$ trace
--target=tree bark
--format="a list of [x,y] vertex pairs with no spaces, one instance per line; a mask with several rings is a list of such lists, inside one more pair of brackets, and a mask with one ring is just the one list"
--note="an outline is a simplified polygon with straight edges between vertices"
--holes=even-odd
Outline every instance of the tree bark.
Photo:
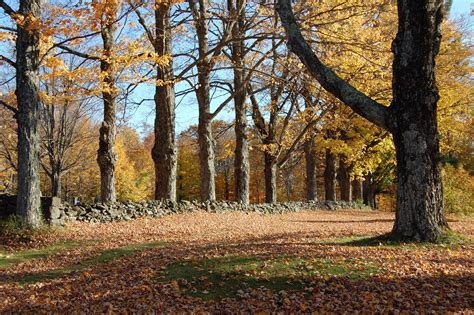
[[341,194],[341,200],[346,201],[351,201],[352,199],[352,190],[350,173],[351,171],[347,164],[344,156],[340,155],[339,162],[338,176]]
[[41,19],[41,4],[39,0],[20,0],[19,14],[25,17],[23,26],[18,25],[16,47],[17,54],[16,67],[16,93],[18,105],[17,121],[18,125],[18,171],[17,204],[16,213],[29,228],[37,228],[40,224],[40,199],[41,195],[40,186],[40,164],[39,157],[40,143],[39,124],[40,118],[39,71],[39,53],[40,37],[39,30],[32,19]]
[[[235,94],[234,98],[235,116],[235,131],[236,143],[234,164],[236,200],[244,204],[249,204],[250,175],[249,156],[249,148],[247,132],[246,102],[247,94],[247,85],[245,81],[244,58],[244,45],[243,40],[235,40],[232,45],[232,50]],[[238,19],[234,26],[233,33],[233,38],[242,38],[244,30],[245,16],[244,4],[245,0],[238,0],[234,1],[230,0],[228,2],[232,15]]]
[[52,171],[51,178],[51,182],[52,186],[51,189],[52,197],[56,197],[61,198],[61,175],[62,175],[60,170],[55,169],[53,170]]
[[376,183],[374,182],[372,173],[370,171],[366,176],[363,182],[363,203],[368,206],[370,206],[373,210],[376,207],[375,200]]
[[[200,105],[199,122],[198,126],[199,138],[199,147],[200,169],[200,192],[202,201],[216,201],[215,188],[215,166],[214,161],[215,157],[214,148],[214,144],[212,132],[212,120],[208,118],[210,113],[203,108],[207,107],[209,110],[209,103],[205,101],[205,105],[201,107],[201,102]],[[208,91],[200,91],[200,99],[202,100],[209,99]]]
[[265,203],[277,203],[277,158],[270,153],[264,152],[264,166],[265,188]]
[[306,187],[306,201],[318,201],[317,186],[317,172],[316,168],[317,164],[316,153],[317,155],[316,149],[314,145],[314,140],[311,136],[311,139],[306,140],[304,144],[304,150],[306,166],[305,189]]
[[333,153],[331,153],[330,149],[326,149],[325,169],[324,173],[325,195],[325,200],[332,201],[336,201],[336,159]]
[[197,64],[198,74],[198,87],[196,91],[199,110],[198,135],[200,166],[200,193],[202,201],[216,201],[215,188],[215,162],[214,141],[212,133],[212,117],[210,109],[210,76],[211,70],[210,66],[211,62],[208,54],[209,50],[208,37],[208,0],[200,0],[198,9],[194,1],[190,1],[193,13],[193,17],[195,22],[198,41],[199,61]]
[[362,196],[363,192],[362,183],[360,180],[356,179],[355,178],[352,182],[353,199],[354,201],[358,201],[362,200]]
[[101,29],[101,33],[103,44],[104,58],[101,59],[100,66],[101,73],[104,75],[102,85],[103,90],[102,94],[104,105],[104,112],[103,121],[99,131],[99,143],[98,156],[97,160],[99,165],[101,178],[101,202],[113,202],[116,200],[115,177],[115,169],[118,158],[115,150],[116,130],[116,107],[117,89],[115,79],[113,73],[113,65],[111,61],[114,44],[114,38],[116,27],[115,21],[110,21],[110,18],[106,18],[107,22],[103,23]]
[[[175,98],[173,65],[172,61],[166,65],[158,65],[157,68],[155,98],[155,107],[156,111],[154,131],[155,133],[155,142],[152,150],[155,172],[155,199],[164,199],[176,201],[177,154],[177,149],[175,135]],[[155,13],[156,32],[155,45],[155,51],[159,56],[172,54],[172,39],[170,20],[170,4],[163,2],[158,4]]]
[[447,225],[444,214],[443,193],[440,170],[439,151],[439,137],[437,123],[437,104],[439,97],[435,76],[435,58],[439,50],[441,36],[440,27],[443,17],[443,0],[426,0],[421,3],[405,0],[398,0],[399,24],[397,36],[392,45],[394,55],[393,72],[393,99],[391,107],[393,115],[391,127],[396,150],[397,162],[397,207],[395,224],[392,232],[397,238],[429,241],[438,239]]
[[303,37],[291,8],[291,0],[278,0],[277,8],[288,36],[290,49],[296,54],[322,86],[359,114],[379,126],[390,131],[393,136],[397,158],[397,203],[396,218],[392,233],[393,237],[412,240],[437,241],[448,226],[444,214],[443,195],[439,162],[439,152],[437,120],[437,104],[439,97],[436,85],[435,72],[435,58],[439,51],[440,39],[440,26],[443,19],[443,0],[422,0],[418,1],[398,0],[398,32],[392,46],[394,56],[392,81],[393,99],[390,108],[384,107],[350,85],[320,61]]

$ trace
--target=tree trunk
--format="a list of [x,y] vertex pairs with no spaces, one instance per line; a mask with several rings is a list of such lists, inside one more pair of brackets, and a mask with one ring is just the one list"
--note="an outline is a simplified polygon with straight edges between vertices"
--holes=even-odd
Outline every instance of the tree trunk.
[[208,0],[199,0],[199,9],[196,8],[196,3],[191,3],[192,6],[193,16],[195,22],[198,41],[199,61],[197,64],[198,74],[198,87],[196,91],[199,110],[198,135],[199,139],[200,179],[200,193],[202,201],[216,201],[215,188],[215,163],[214,142],[212,132],[212,118],[210,108],[210,75],[211,71],[210,66],[211,62],[208,53],[209,49],[208,38],[208,11]]
[[304,150],[306,166],[306,175],[305,179],[306,197],[307,201],[318,201],[317,188],[317,172],[316,168],[317,164],[316,155],[317,154],[313,139],[312,138],[304,143]]
[[[157,66],[155,101],[156,114],[154,131],[155,133],[155,142],[152,151],[152,155],[155,167],[155,199],[164,199],[176,201],[177,152],[175,136],[175,93],[173,81],[174,77],[172,60],[168,65],[161,65]],[[155,52],[159,55],[171,55],[172,51],[170,16],[170,6],[166,3],[159,3],[155,12],[156,32]]]
[[392,133],[397,157],[397,203],[396,218],[392,233],[394,237],[412,240],[435,241],[439,239],[444,229],[448,227],[444,214],[443,193],[440,173],[437,119],[437,104],[439,97],[436,85],[435,72],[435,58],[439,51],[441,35],[440,28],[443,18],[443,0],[398,0],[398,32],[392,46],[394,55],[392,79],[392,89],[393,99],[390,108],[376,102],[350,85],[319,60],[303,37],[292,11],[290,0],[278,0],[277,8],[289,39],[289,47],[300,59],[324,88],[365,118]]
[[341,156],[340,157],[339,162],[338,177],[340,186],[341,196],[341,200],[346,201],[351,201],[352,199],[352,191],[350,173],[350,168],[347,164],[345,160],[345,157]]
[[264,166],[265,188],[265,203],[277,203],[277,161],[276,157],[270,154],[265,152],[264,155]]
[[[244,58],[243,41],[233,41],[232,49],[234,78],[234,84],[235,94],[234,98],[235,116],[235,129],[236,143],[234,164],[236,189],[236,200],[244,204],[249,204],[250,169],[249,164],[249,148],[247,132],[246,102],[247,92],[245,81]],[[229,1],[230,8],[237,17],[238,20],[234,27],[233,34],[234,38],[242,37],[244,28],[245,6],[241,4],[243,0],[236,0],[235,7],[233,1]]]
[[52,187],[51,194],[52,192],[52,197],[56,197],[61,198],[61,173],[59,170],[53,169],[51,173],[51,181]]
[[372,173],[370,171],[366,176],[363,182],[363,203],[368,206],[370,206],[373,210],[376,207],[375,200],[376,183],[374,182]]
[[352,182],[353,199],[354,201],[358,201],[362,200],[362,196],[363,192],[362,183],[360,180],[356,179],[355,178]]
[[39,124],[40,116],[39,78],[38,74],[39,60],[39,45],[40,41],[39,30],[31,19],[41,19],[41,5],[39,0],[20,0],[19,14],[26,17],[23,26],[18,25],[16,47],[17,54],[16,67],[16,93],[18,105],[17,121],[18,125],[18,171],[17,206],[16,213],[28,227],[37,228],[40,224],[40,199],[41,195],[40,186],[39,154],[40,144]]
[[332,201],[336,201],[336,160],[335,155],[331,153],[330,149],[326,149],[325,171],[324,172],[325,195],[325,200]]
[[201,179],[201,201],[212,201],[216,200],[216,183],[215,181],[216,171],[214,163],[215,156],[214,151],[214,141],[212,135],[212,121],[209,117],[209,111],[204,109],[206,106],[209,110],[209,103],[207,102],[209,99],[209,90],[205,89],[200,89],[199,94],[201,100],[207,100],[202,107],[200,102],[199,121],[198,129],[199,135],[199,159]]
[[443,15],[442,0],[423,1],[423,4],[407,0],[398,0],[399,26],[397,36],[393,44],[394,59],[393,68],[393,93],[391,129],[396,149],[397,163],[397,207],[395,224],[393,228],[393,235],[399,238],[428,241],[437,240],[448,225],[444,215],[443,194],[439,160],[439,139],[437,123],[437,102],[439,98],[435,76],[435,57],[438,53],[441,35],[439,30]]
[[101,28],[101,34],[103,42],[103,53],[105,58],[101,60],[100,65],[101,73],[104,75],[102,85],[103,90],[102,94],[104,105],[104,118],[99,131],[99,143],[98,156],[97,160],[99,165],[101,178],[101,202],[113,202],[116,200],[115,179],[115,169],[118,158],[115,150],[116,130],[116,107],[117,89],[115,79],[113,73],[113,65],[111,60],[114,43],[114,38],[116,26],[115,21],[110,21],[110,17],[107,17]]
[[230,200],[230,171],[226,171],[228,170],[224,171],[224,199],[226,200]]

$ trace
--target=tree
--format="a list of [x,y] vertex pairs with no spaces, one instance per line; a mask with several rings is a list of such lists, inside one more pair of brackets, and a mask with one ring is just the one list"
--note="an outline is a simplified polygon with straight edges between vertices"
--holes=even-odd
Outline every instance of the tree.
[[336,156],[332,153],[330,149],[326,149],[325,156],[325,169],[324,174],[325,196],[325,200],[332,201],[336,201]]
[[149,151],[139,137],[138,133],[133,129],[127,126],[123,126],[118,129],[116,145],[115,149],[118,155],[118,159],[116,171],[117,179],[117,200],[129,200],[138,201],[147,199],[151,197],[152,187],[153,162],[150,156]]
[[64,174],[82,165],[84,161],[92,157],[88,155],[88,150],[72,150],[79,147],[85,148],[95,135],[87,127],[95,103],[89,95],[88,88],[92,84],[87,75],[89,68],[82,66],[82,62],[78,63],[74,56],[67,61],[53,55],[49,55],[44,58],[44,66],[41,75],[42,104],[41,109],[41,132],[42,136],[41,155],[41,167],[50,179],[51,183],[51,196],[62,198],[62,178]]
[[249,204],[250,192],[250,177],[249,154],[249,147],[247,131],[246,101],[247,95],[247,84],[245,84],[246,74],[245,67],[244,52],[245,20],[245,8],[246,0],[228,0],[228,5],[231,16],[236,19],[232,33],[233,38],[232,49],[232,57],[234,76],[234,89],[235,93],[234,97],[235,117],[235,136],[236,140],[234,166],[235,186],[236,200],[245,204]]
[[[198,74],[198,86],[196,90],[196,95],[199,108],[199,121],[198,125],[199,139],[200,174],[201,184],[201,197],[202,201],[213,201],[216,199],[215,192],[215,163],[214,165],[215,156],[212,129],[211,96],[210,95],[210,77],[212,69],[217,61],[209,55],[209,32],[208,21],[209,17],[208,6],[208,0],[203,0],[199,1],[189,0],[189,3],[195,24],[198,42],[199,60],[197,64]],[[214,53],[214,58],[218,55]]]
[[155,199],[166,199],[176,201],[177,153],[177,148],[175,136],[175,111],[176,103],[175,101],[174,74],[172,58],[172,37],[170,15],[172,1],[158,1],[154,7],[155,27],[155,33],[150,29],[138,8],[135,8],[139,22],[144,29],[148,39],[153,47],[156,55],[168,57],[168,62],[156,63],[156,71],[155,94],[154,98],[155,106],[155,111],[154,135],[155,142],[152,151],[152,155],[155,167]]
[[437,0],[412,1],[398,0],[398,32],[393,44],[394,60],[393,64],[392,103],[388,108],[375,101],[355,88],[320,61],[304,38],[294,16],[290,0],[279,0],[277,9],[288,37],[288,45],[322,86],[359,114],[380,127],[392,132],[397,158],[397,176],[398,180],[396,220],[392,232],[393,237],[412,240],[437,241],[448,226],[444,215],[439,157],[439,150],[437,120],[437,102],[439,98],[435,76],[435,58],[438,52],[440,43],[440,25],[443,19],[443,1]]
[[102,96],[104,104],[104,110],[103,121],[99,130],[99,146],[97,159],[101,174],[101,202],[114,202],[116,198],[115,180],[116,181],[115,169],[118,157],[115,151],[116,127],[116,100],[118,95],[115,78],[114,67],[113,50],[115,46],[115,34],[117,27],[116,23],[118,6],[117,2],[113,0],[104,0],[104,2],[97,6],[98,13],[100,17],[100,33],[102,38],[103,50],[103,58],[100,59],[100,66],[102,82]]
[[[17,214],[30,228],[37,228],[40,223],[40,198],[41,194],[40,187],[39,157],[40,143],[39,125],[40,117],[39,73],[40,57],[40,23],[42,8],[40,0],[20,0],[18,13],[2,0],[0,6],[15,22],[17,27],[16,50],[16,62],[6,59],[16,70],[16,94],[18,108],[15,112],[18,126],[18,162],[17,167],[18,175],[17,198]],[[3,102],[4,106],[9,105]]]

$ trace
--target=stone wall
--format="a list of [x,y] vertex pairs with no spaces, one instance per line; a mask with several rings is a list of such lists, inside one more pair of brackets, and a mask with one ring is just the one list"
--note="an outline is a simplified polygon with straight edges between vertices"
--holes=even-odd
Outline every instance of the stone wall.
[[[319,210],[358,209],[366,208],[364,205],[353,202],[335,202],[331,201],[315,202],[291,202],[272,204],[252,204],[246,206],[240,203],[228,201],[209,202],[187,201],[175,202],[152,200],[137,202],[133,202],[129,201],[125,202],[86,204],[71,205],[67,203],[62,204],[59,198],[41,197],[42,213],[45,221],[51,225],[60,226],[69,221],[98,222],[108,222],[129,220],[145,216],[158,218],[165,215],[199,211],[203,211],[215,213],[232,212],[238,211],[245,212],[251,212],[263,214],[273,214],[280,213]],[[0,217],[6,217],[15,213],[16,203],[16,196],[8,195],[0,195]]]
[[[51,225],[63,225],[65,217],[64,210],[67,206],[61,204],[61,200],[56,197],[41,197],[41,206],[42,214],[47,223]],[[0,218],[4,218],[15,214],[16,210],[17,195],[0,195]]]
[[56,220],[59,224],[68,221],[101,222],[107,222],[129,220],[145,216],[148,216],[157,218],[166,215],[198,211],[203,211],[215,213],[238,211],[268,214],[317,210],[359,209],[367,208],[364,205],[353,202],[291,202],[272,204],[253,204],[246,206],[236,202],[224,201],[203,203],[195,201],[187,201],[175,202],[151,200],[139,202],[126,202],[87,204],[81,204],[73,206],[69,205],[63,205],[58,208],[60,213]]

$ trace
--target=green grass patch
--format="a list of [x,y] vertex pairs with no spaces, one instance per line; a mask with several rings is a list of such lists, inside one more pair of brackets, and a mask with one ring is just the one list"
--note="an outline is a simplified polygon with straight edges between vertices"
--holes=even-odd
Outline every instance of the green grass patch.
[[48,271],[31,274],[24,276],[20,281],[21,284],[33,283],[50,279],[60,278],[69,274],[100,263],[107,263],[120,258],[132,256],[138,252],[145,250],[164,246],[165,242],[155,242],[151,243],[139,243],[111,249],[104,250],[95,256],[82,261],[78,263],[66,266],[62,268]]
[[120,258],[125,257],[131,256],[140,251],[164,246],[165,242],[154,242],[152,243],[143,243],[133,244],[121,247],[110,249],[103,251],[98,255],[86,260],[82,261],[80,265],[88,265],[86,266],[93,265],[99,263],[106,263]]
[[457,233],[451,230],[448,230],[443,233],[438,242],[438,244],[450,245],[454,246],[463,245],[473,245],[474,241],[467,236],[459,233]]
[[438,247],[442,247],[455,248],[461,245],[466,245],[474,243],[467,236],[447,230],[442,235],[438,241],[434,243],[426,242],[401,240],[403,239],[394,239],[390,233],[386,234],[374,236],[353,236],[338,238],[323,240],[316,243],[319,244],[352,246],[371,247],[396,247],[402,249],[414,249]]
[[17,252],[10,253],[6,252],[0,252],[0,268],[7,268],[12,267],[20,263],[26,262],[30,260],[37,259],[46,258],[51,255],[55,254],[62,251],[80,246],[83,243],[76,241],[63,241],[43,248],[37,249],[25,250]]
[[310,277],[324,277],[335,276],[346,277],[352,280],[358,280],[367,278],[376,274],[381,270],[374,265],[355,260],[343,260],[315,259],[308,257],[282,256],[276,257],[236,256],[228,256],[191,262],[179,262],[169,265],[164,271],[160,272],[160,282],[170,282],[188,295],[195,296],[205,299],[217,299],[229,296],[233,296],[240,290],[246,288],[256,288],[263,287],[274,291],[287,290],[302,290]]

